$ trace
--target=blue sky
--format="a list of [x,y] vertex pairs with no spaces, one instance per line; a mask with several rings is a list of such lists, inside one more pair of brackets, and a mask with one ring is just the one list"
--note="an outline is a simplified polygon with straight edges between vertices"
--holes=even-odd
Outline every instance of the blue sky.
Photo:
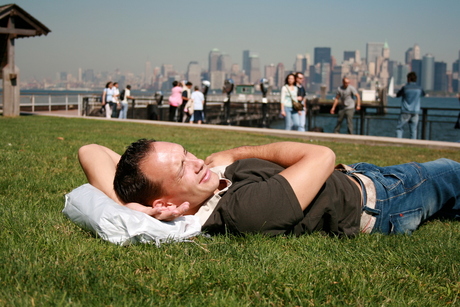
[[197,61],[206,69],[209,50],[216,48],[230,55],[233,62],[242,65],[242,51],[248,49],[259,54],[262,65],[283,62],[288,69],[292,67],[297,54],[309,52],[313,58],[313,47],[332,47],[332,54],[341,62],[344,50],[359,50],[364,58],[367,42],[388,42],[393,60],[403,61],[405,51],[416,43],[420,46],[422,55],[429,53],[434,55],[436,61],[446,61],[449,70],[453,61],[459,58],[460,0],[425,1],[403,0],[370,1],[360,0],[336,1],[329,0],[315,1],[234,0],[230,1],[208,0],[182,1],[136,0],[132,1],[78,0],[16,0],[17,4],[52,30],[48,36],[20,39],[16,42],[16,63],[21,71],[21,78],[54,78],[57,72],[64,71],[76,75],[78,68],[100,71],[112,71],[116,69],[138,73],[144,72],[145,61],[150,61],[153,67],[171,63],[179,71],[185,71],[189,61]]

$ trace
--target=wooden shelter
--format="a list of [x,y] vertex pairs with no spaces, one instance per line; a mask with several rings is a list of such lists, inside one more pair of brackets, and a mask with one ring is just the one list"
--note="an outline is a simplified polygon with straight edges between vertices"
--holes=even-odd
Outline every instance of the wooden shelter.
[[45,26],[17,5],[16,4],[0,5],[0,76],[3,80],[3,116],[19,116],[20,112],[20,99],[19,76],[19,70],[15,63],[14,57],[15,53],[14,51],[15,39],[20,38],[46,35],[51,31]]

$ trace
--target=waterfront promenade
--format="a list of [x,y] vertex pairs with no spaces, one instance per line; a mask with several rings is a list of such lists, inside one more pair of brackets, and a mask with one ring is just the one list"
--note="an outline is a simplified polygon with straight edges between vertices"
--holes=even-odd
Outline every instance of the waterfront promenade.
[[[314,141],[337,142],[341,142],[370,145],[387,146],[402,146],[421,147],[435,149],[441,149],[460,150],[460,142],[451,142],[424,140],[399,139],[394,137],[385,137],[362,135],[355,135],[313,132],[308,132],[288,131],[279,129],[261,128],[242,127],[238,126],[210,125],[196,125],[163,121],[131,119],[122,120],[128,122],[149,124],[156,125],[183,126],[191,128],[197,128],[223,130],[255,133],[283,137],[288,137]],[[102,120],[121,121],[118,119],[109,119],[98,117],[84,117],[78,116],[78,110],[59,110],[57,111],[23,112],[20,114],[27,114],[47,116],[67,117],[76,118],[84,118],[90,120]]]

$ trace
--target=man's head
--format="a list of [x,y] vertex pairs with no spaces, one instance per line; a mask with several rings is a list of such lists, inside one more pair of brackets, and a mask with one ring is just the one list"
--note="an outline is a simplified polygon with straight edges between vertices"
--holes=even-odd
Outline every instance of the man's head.
[[304,81],[304,74],[300,72],[296,72],[295,74],[296,78],[296,83],[302,85],[303,85]]
[[200,91],[200,90],[199,86],[195,86],[194,89],[196,91]]
[[188,152],[179,144],[143,139],[131,144],[121,158],[117,168],[114,183],[115,191],[124,202],[137,202],[147,206],[168,206],[173,205],[178,206],[185,202],[190,202],[190,209],[196,208],[213,195],[219,184],[219,177],[208,169],[203,160],[197,158],[192,154]]
[[125,87],[129,90],[132,88],[130,87],[132,86],[128,85]]
[[343,88],[347,88],[350,82],[348,78],[346,77],[345,76],[342,80],[342,84]]
[[407,76],[407,81],[410,82],[416,82],[417,80],[417,76],[415,72],[409,72]]
[[114,86],[118,88],[119,84],[118,86],[118,82],[114,82],[113,85]]
[[186,87],[190,89],[191,88],[193,84],[189,81],[186,83]]

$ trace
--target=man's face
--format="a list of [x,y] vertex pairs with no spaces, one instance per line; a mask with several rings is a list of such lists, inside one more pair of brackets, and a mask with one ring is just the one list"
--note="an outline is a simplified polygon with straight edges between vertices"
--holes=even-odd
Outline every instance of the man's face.
[[214,194],[219,185],[219,177],[205,165],[203,160],[199,159],[192,154],[188,152],[179,144],[164,142],[154,142],[155,149],[144,161],[140,166],[141,170],[150,179],[161,183],[165,193],[163,197],[166,201],[178,206],[185,202],[190,202],[190,208],[197,207]]
[[343,82],[343,87],[346,88],[347,88],[350,82],[349,79],[345,78],[342,82]]
[[304,76],[300,74],[296,75],[296,83],[299,84],[303,84],[304,78]]

